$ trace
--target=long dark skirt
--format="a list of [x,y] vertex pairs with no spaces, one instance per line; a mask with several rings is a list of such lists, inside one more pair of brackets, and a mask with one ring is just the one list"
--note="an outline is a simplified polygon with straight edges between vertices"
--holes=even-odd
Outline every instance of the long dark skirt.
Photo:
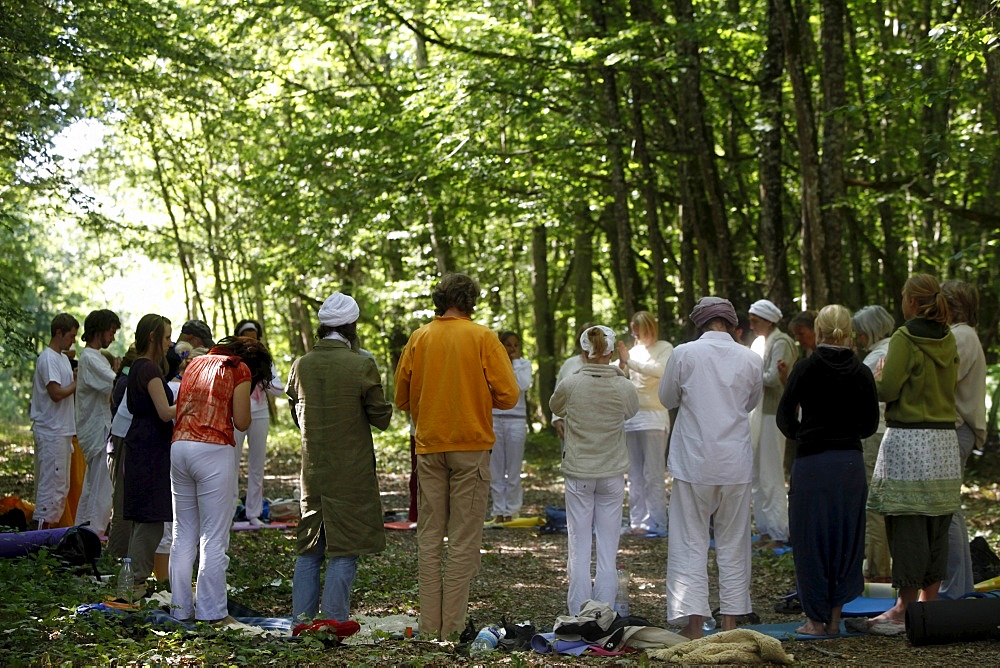
[[806,614],[811,620],[827,623],[831,620],[832,608],[845,604],[861,594],[864,586],[863,570],[867,480],[862,451],[829,451],[796,459],[793,466],[788,497],[789,522],[799,598]]

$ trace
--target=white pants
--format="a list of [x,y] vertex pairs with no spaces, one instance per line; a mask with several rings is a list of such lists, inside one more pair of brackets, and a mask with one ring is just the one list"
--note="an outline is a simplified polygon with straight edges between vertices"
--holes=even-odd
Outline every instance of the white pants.
[[668,527],[666,500],[666,488],[664,476],[666,465],[666,439],[665,432],[661,430],[626,431],[626,443],[630,459],[628,479],[629,518],[631,527],[657,533],[666,532]]
[[71,462],[73,449],[72,436],[56,435],[37,428],[33,433],[35,448],[34,470],[35,474],[35,508],[33,519],[35,524],[43,522],[55,524],[61,519],[69,490]]
[[[568,548],[567,567],[568,587],[567,600],[569,615],[578,615],[584,602],[591,598],[614,607],[617,591],[617,571],[616,562],[620,533],[624,495],[624,476],[595,479],[580,479],[567,476],[565,480],[565,499],[568,534]],[[591,580],[591,549],[596,535],[596,572]]]
[[784,465],[785,436],[777,429],[775,414],[761,414],[760,419],[760,436],[755,442],[753,480],[753,515],[757,530],[761,534],[768,534],[773,540],[787,541],[789,537],[788,525],[787,492],[785,484]]
[[108,463],[108,454],[102,450],[87,458],[86,465],[86,470],[76,516],[76,524],[90,521],[90,528],[99,534],[104,534],[110,521],[113,498],[113,490]]
[[[169,570],[172,594],[173,615],[179,619],[218,620],[227,616],[226,570],[229,562],[228,551],[233,512],[232,490],[234,473],[230,446],[189,441],[174,441],[171,447],[171,483],[173,503],[174,533]],[[195,609],[191,584],[195,557],[200,559],[197,580],[197,605]]]
[[666,577],[667,599],[667,620],[672,624],[685,625],[689,615],[711,616],[708,573],[709,525],[714,514],[714,537],[719,575],[720,612],[725,615],[743,615],[752,611],[750,592],[751,561],[750,522],[751,487],[750,483],[733,485],[707,485],[691,483],[674,478],[669,509],[670,534]]
[[527,430],[525,417],[494,417],[493,422],[496,439],[490,457],[492,516],[513,516],[519,512],[523,502],[523,489],[520,478],[521,474]]
[[269,428],[269,416],[253,416],[251,424],[246,432],[235,430],[235,446],[233,455],[235,460],[235,475],[233,483],[234,495],[238,500],[239,494],[240,466],[244,440],[248,442],[248,472],[246,502],[245,506],[247,519],[260,518],[263,508],[263,483],[266,460],[266,447]]

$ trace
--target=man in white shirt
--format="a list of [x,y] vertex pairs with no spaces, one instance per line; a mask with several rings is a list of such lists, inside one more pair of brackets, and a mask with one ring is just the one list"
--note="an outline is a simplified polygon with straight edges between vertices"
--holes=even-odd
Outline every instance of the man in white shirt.
[[69,489],[71,459],[73,448],[72,439],[75,434],[75,402],[76,378],[69,359],[63,352],[71,348],[79,330],[79,323],[73,316],[63,313],[55,316],[50,325],[50,341],[37,360],[34,375],[30,411],[35,447],[35,506],[34,519],[40,529],[55,527],[63,513]]
[[716,297],[704,297],[690,315],[701,336],[696,340],[676,347],[668,361],[657,392],[661,402],[673,414],[668,466],[674,478],[669,509],[670,538],[668,543],[667,588],[667,620],[686,627],[680,633],[692,639],[702,637],[703,617],[711,615],[707,566],[710,523],[714,514],[714,535],[720,578],[720,602],[723,630],[735,629],[737,617],[752,611],[750,596],[750,509],[753,462],[749,415],[762,396],[762,362],[759,356],[735,341],[736,311],[728,300]]

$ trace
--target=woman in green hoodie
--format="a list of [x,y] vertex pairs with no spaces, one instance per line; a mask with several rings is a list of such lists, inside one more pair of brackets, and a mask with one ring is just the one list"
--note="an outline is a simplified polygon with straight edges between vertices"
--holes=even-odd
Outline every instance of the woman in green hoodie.
[[892,566],[893,585],[900,590],[895,607],[868,622],[868,630],[887,635],[903,634],[906,608],[910,602],[934,600],[946,572],[949,523],[960,502],[961,466],[955,423],[956,408],[955,393],[958,365],[956,341],[948,326],[950,309],[936,278],[918,273],[907,280],[902,293],[902,310],[907,322],[893,333],[880,375],[876,373],[879,399],[886,403],[885,417],[887,426],[871,483],[868,508],[885,516]]

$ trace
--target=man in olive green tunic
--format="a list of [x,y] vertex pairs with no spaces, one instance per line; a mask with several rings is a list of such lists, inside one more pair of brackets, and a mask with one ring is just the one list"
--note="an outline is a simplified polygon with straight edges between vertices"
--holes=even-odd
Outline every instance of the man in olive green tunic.
[[[360,310],[354,298],[336,292],[325,301],[319,312],[318,342],[312,351],[293,362],[286,388],[295,422],[301,430],[302,446],[301,486],[301,518],[297,534],[297,557],[293,582],[293,617],[321,617],[343,621],[349,619],[351,587],[355,578],[358,555],[380,552],[386,545],[371,426],[385,431],[391,419],[392,407],[385,399],[380,375],[373,359],[358,352],[356,326]],[[319,597],[320,573],[325,556],[328,560],[321,607]]]

